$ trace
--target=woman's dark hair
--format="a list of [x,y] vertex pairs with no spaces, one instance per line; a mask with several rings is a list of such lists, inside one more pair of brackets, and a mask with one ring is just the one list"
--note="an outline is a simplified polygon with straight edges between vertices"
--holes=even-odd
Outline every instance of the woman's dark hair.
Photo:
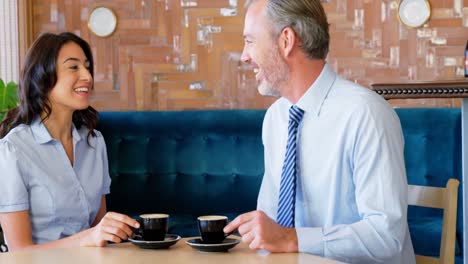
[[[0,138],[2,138],[12,129],[21,124],[25,124],[30,125],[34,119],[44,113],[43,121],[49,117],[52,111],[48,96],[55,85],[57,81],[57,67],[56,63],[60,49],[67,43],[73,42],[80,46],[89,62],[89,73],[94,77],[92,52],[88,43],[73,33],[67,32],[59,34],[45,33],[39,36],[27,53],[22,71],[21,70],[18,89],[19,105],[7,113],[4,120],[0,124]],[[72,119],[74,124],[78,130],[83,125],[90,129],[87,136],[88,144],[90,136],[96,136],[94,130],[96,126],[98,117],[97,111],[89,105],[87,109],[74,111]]]

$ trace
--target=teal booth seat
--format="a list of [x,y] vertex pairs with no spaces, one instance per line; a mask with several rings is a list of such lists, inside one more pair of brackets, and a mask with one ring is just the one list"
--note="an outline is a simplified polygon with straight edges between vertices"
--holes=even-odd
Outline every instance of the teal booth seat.
[[234,111],[195,111],[173,112],[101,112],[98,130],[104,135],[108,151],[109,169],[112,180],[111,193],[107,198],[109,210],[125,213],[134,216],[144,213],[170,213],[170,232],[184,236],[198,236],[196,217],[201,215],[216,214],[227,215],[231,220],[238,214],[256,209],[256,201],[264,170],[261,130],[264,111],[236,110]]
[[[444,187],[450,178],[455,178],[462,182],[461,115],[461,110],[452,108],[446,109],[440,108],[410,109],[395,109],[400,119],[405,140],[405,161],[408,184]],[[415,252],[422,255],[435,256],[439,255],[442,226],[442,210],[410,206],[408,212],[408,222]],[[458,195],[456,241],[455,245],[456,263],[463,263],[463,213],[462,188],[459,186]]]
[[[223,214],[232,219],[239,214],[255,209],[257,197],[264,170],[261,132],[264,110],[207,110],[203,111],[164,112],[101,112],[98,128],[104,136],[107,144],[110,174],[112,179],[111,194],[107,196],[108,209],[136,216],[142,213],[167,213],[171,215],[169,232],[185,236],[197,236],[196,216],[211,214]],[[449,178],[456,178],[461,181],[461,109],[434,109],[396,109],[401,121],[405,140],[405,160],[409,184],[444,187]],[[408,219],[412,240],[417,254],[439,256],[442,212],[436,209],[410,207]],[[463,228],[462,215],[462,191],[460,187],[458,206],[456,256],[457,263],[462,263],[462,232]]]

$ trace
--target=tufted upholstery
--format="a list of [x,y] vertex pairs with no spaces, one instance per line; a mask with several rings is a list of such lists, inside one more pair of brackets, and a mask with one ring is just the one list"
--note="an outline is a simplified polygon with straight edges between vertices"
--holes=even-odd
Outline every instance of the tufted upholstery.
[[231,218],[241,213],[255,209],[258,192],[263,174],[263,148],[261,140],[261,128],[264,111],[238,110],[236,111],[196,111],[174,112],[129,112],[101,113],[98,130],[104,135],[107,146],[110,172],[112,180],[111,193],[108,198],[108,209],[133,215],[162,212],[171,214],[170,231],[185,236],[197,235],[195,220],[197,216],[208,214],[225,214]]
[[[197,236],[196,216],[207,214],[225,214],[232,218],[241,213],[255,209],[257,197],[264,169],[263,164],[263,149],[261,139],[261,127],[265,110],[214,110],[208,111],[162,112],[104,112],[100,114],[99,130],[104,134],[108,150],[110,172],[112,179],[111,193],[108,197],[108,209],[133,215],[150,212],[163,212],[171,214],[170,231],[183,236]],[[401,121],[405,140],[405,160],[409,184],[436,186],[443,187],[451,176],[461,181],[461,109],[435,109],[396,109]],[[416,253],[426,255],[439,255],[442,212],[435,209],[410,207],[408,221]],[[457,263],[462,263],[462,189],[459,190],[457,225]]]
[[[400,119],[405,139],[405,162],[408,180],[409,184],[441,187],[445,186],[449,178],[455,178],[462,182],[461,160],[461,109],[451,109],[431,108],[429,109],[396,109]],[[408,219],[410,231],[415,251],[419,254],[437,257],[440,249],[440,241],[442,226],[442,210],[410,206],[408,213]],[[456,263],[462,263],[462,247],[463,228],[462,211],[463,205],[461,188],[459,187],[457,215]]]

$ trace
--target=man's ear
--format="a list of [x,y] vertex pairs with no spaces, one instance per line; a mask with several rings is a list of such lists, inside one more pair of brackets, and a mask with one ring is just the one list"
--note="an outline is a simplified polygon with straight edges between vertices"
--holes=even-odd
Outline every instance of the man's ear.
[[279,46],[282,53],[285,58],[291,55],[292,52],[295,45],[298,40],[296,34],[292,28],[290,27],[285,27],[282,31],[279,37]]

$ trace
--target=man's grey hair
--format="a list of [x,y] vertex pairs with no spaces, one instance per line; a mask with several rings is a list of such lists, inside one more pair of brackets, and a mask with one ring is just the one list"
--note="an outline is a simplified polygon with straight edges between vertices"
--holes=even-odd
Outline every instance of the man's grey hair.
[[[266,8],[266,14],[270,21],[271,25],[270,31],[275,37],[279,36],[283,29],[287,27],[291,27],[297,35],[300,40],[300,46],[309,59],[325,59],[329,50],[329,26],[326,15],[320,0],[268,0]],[[246,0],[245,7],[248,8],[251,4],[258,0]]]

